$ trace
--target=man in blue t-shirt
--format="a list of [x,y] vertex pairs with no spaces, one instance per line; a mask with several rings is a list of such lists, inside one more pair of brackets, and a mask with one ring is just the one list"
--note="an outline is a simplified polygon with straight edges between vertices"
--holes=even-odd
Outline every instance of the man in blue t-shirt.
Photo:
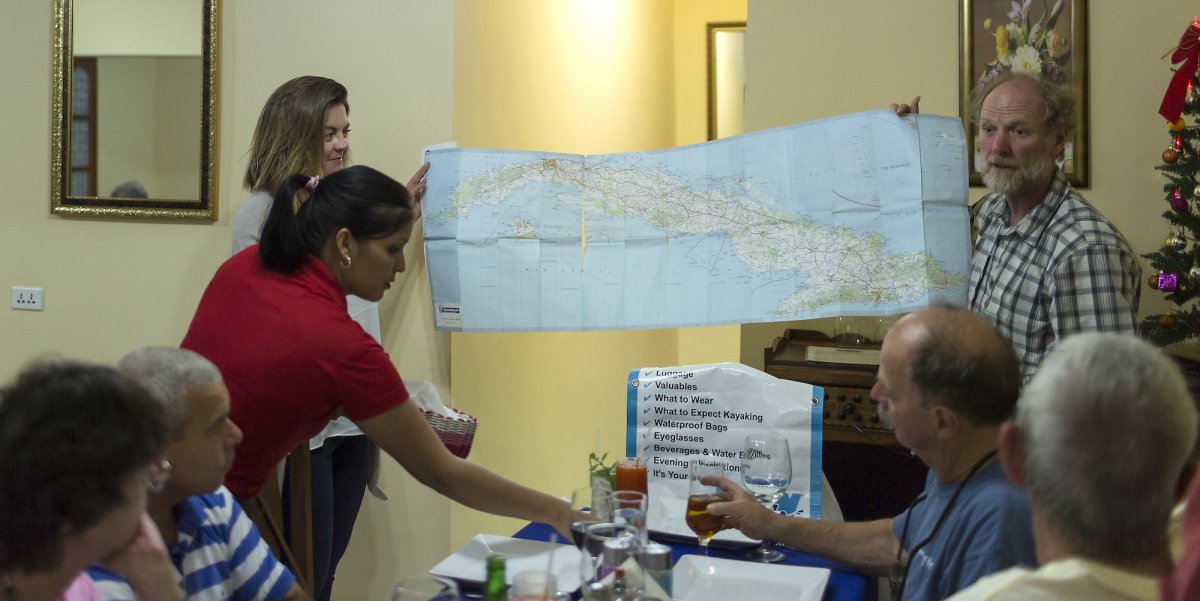
[[[279,563],[230,492],[221,484],[234,459],[234,447],[242,438],[241,430],[229,419],[229,394],[215,365],[194,352],[176,348],[150,347],[130,353],[118,363],[118,369],[150,390],[164,406],[170,441],[163,454],[171,466],[171,475],[162,488],[149,494],[147,511],[161,532],[189,601],[289,601],[309,599],[290,571]],[[136,598],[126,581],[99,566],[88,569],[102,596],[109,601],[131,601]]]
[[721,487],[732,500],[709,505],[709,513],[728,516],[727,523],[753,538],[769,538],[811,554],[823,556],[890,579],[894,598],[915,600],[944,599],[982,577],[1014,565],[1037,565],[1028,500],[1022,492],[1007,481],[996,458],[997,433],[1014,410],[1022,382],[1017,359],[1011,347],[983,317],[959,308],[941,307],[911,313],[897,322],[883,341],[877,380],[870,394],[899,442],[930,467],[926,488],[907,510],[895,518],[855,523],[835,523],[782,516],[766,509],[736,483],[722,478]]

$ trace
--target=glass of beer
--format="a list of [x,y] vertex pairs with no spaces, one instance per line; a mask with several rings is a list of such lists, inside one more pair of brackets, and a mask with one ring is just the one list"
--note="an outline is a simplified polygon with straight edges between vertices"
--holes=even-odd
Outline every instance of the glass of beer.
[[697,535],[701,555],[708,556],[708,545],[713,536],[724,528],[724,517],[707,513],[708,504],[726,500],[718,485],[702,483],[702,479],[723,477],[727,468],[725,463],[709,458],[692,457],[689,461],[689,487],[685,521],[690,529]]

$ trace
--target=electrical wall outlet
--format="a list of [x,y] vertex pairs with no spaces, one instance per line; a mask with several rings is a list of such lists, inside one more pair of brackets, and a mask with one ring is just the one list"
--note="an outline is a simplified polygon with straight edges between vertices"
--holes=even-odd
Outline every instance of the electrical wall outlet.
[[43,288],[37,287],[27,287],[13,286],[11,289],[11,308],[17,310],[40,311],[44,310],[44,292]]

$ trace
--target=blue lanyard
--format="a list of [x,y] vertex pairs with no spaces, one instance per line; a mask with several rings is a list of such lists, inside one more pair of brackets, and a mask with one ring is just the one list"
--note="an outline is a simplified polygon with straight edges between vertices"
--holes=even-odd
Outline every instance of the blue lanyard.
[[975,464],[956,488],[950,500],[939,516],[932,531],[925,539],[913,546],[909,554],[909,561],[901,562],[905,539],[912,519],[911,510],[927,498],[928,492],[923,492],[911,503],[906,511],[910,514],[906,520],[899,541],[895,562],[890,571],[889,580],[892,601],[898,601],[902,599],[909,568],[912,558],[916,556],[917,552],[933,540],[955,505],[960,494],[971,478],[991,459],[996,455],[997,451],[993,449],[986,454]]

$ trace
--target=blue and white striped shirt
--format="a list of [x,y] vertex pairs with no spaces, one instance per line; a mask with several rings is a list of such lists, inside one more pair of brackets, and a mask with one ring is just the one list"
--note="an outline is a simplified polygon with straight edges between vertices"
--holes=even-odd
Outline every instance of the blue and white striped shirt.
[[[191,497],[175,506],[178,542],[168,548],[174,565],[181,575],[181,585],[189,601],[274,601],[282,599],[295,580],[291,572],[277,561],[251,521],[228,490],[222,485],[215,493]],[[93,566],[87,570],[106,601],[133,601],[138,598],[124,579],[100,566]]]

